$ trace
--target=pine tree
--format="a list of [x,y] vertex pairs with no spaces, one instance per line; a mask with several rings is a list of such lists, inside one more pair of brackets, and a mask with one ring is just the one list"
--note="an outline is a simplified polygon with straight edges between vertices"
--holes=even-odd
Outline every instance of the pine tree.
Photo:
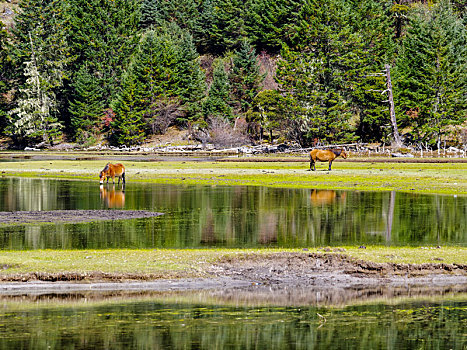
[[296,16],[298,9],[302,6],[303,2],[299,2],[294,0],[249,0],[247,3],[247,15],[245,16],[246,30],[251,41],[258,49],[264,49],[270,52],[278,52],[284,43],[288,42],[288,30],[297,20]]
[[60,134],[61,125],[57,121],[56,115],[57,107],[55,97],[50,89],[44,83],[44,79],[39,71],[34,47],[31,48],[31,60],[25,63],[24,75],[27,79],[25,85],[20,89],[21,97],[18,102],[18,106],[9,112],[10,124],[7,130],[20,144],[32,141],[41,141],[49,144],[53,144],[54,138]]
[[143,36],[137,50],[132,59],[122,85],[122,91],[113,103],[113,107],[116,117],[113,124],[117,143],[124,144],[140,143],[146,136],[148,132],[163,131],[167,126],[178,118],[183,119],[189,118],[192,111],[191,104],[201,99],[201,95],[204,90],[204,83],[201,79],[201,71],[197,60],[198,58],[191,39],[187,33],[175,25],[171,25],[165,32],[148,30]]
[[159,0],[143,0],[141,7],[141,15],[140,26],[143,28],[148,28],[155,27],[158,23],[161,17],[159,5]]
[[338,10],[333,3],[326,7],[322,2],[311,10],[310,16],[314,21],[307,24],[308,34],[303,36],[300,41],[295,40],[294,48],[284,48],[282,54],[283,59],[279,62],[278,79],[282,86],[288,93],[288,98],[295,100],[293,113],[298,119],[296,123],[309,139],[319,139],[333,141],[341,138],[348,133],[350,112],[346,105],[342,91],[345,84],[340,64],[345,53],[342,48],[338,48],[340,41],[336,40],[339,36],[341,28],[337,27],[338,19]]
[[382,97],[368,95],[367,91],[379,82],[364,78],[366,74],[383,68],[387,50],[389,56],[391,51],[388,20],[382,19],[386,10],[374,1],[333,1],[307,1],[302,7],[297,15],[301,20],[294,25],[295,36],[290,37],[290,45],[283,50],[277,76],[278,80],[287,93],[287,100],[293,108],[290,112],[296,120],[294,122],[308,140],[318,139],[330,142],[355,140],[357,123],[353,117],[357,111],[366,121],[380,117],[383,111]]
[[102,89],[99,84],[99,80],[94,75],[90,73],[87,66],[83,65],[77,73],[73,82],[72,87],[75,92],[75,99],[71,101],[69,111],[71,115],[71,121],[73,129],[78,138],[83,137],[85,139],[99,132],[99,125],[104,114],[104,110],[105,106],[102,97]]
[[213,79],[206,99],[203,104],[203,113],[206,119],[213,117],[219,117],[223,119],[231,119],[233,115],[232,109],[229,105],[230,84],[223,60],[219,58],[213,62]]
[[[139,0],[68,0],[69,5],[66,12],[70,24],[69,29],[71,55],[76,58],[71,70],[76,74],[81,71],[81,66],[86,66],[88,71],[92,73],[101,89],[101,94],[95,99],[100,99],[107,108],[117,94],[123,74],[129,63],[129,59],[137,46],[141,5]],[[75,90],[71,88],[69,98],[73,103],[82,99]],[[74,74],[71,79],[75,79]]]
[[[65,85],[69,74],[69,65],[73,58],[70,54],[70,49],[66,32],[67,20],[64,14],[66,4],[57,0],[40,1],[36,0],[26,0],[20,4],[21,10],[15,19],[16,25],[13,31],[15,43],[11,52],[18,79],[14,80],[15,84],[12,89],[20,93],[15,95],[15,101],[17,108],[9,114],[10,132],[19,137],[33,138],[37,136],[26,123],[24,128],[30,131],[25,133],[18,130],[18,134],[14,130],[14,125],[23,125],[21,121],[28,116],[35,115],[34,119],[42,120],[47,129],[43,137],[43,142],[51,142],[54,135],[58,134],[59,129],[56,118],[61,116],[66,104],[62,94]],[[39,108],[34,113],[30,108]],[[34,99],[38,103],[31,103]],[[61,120],[62,125],[65,120]]]
[[263,130],[266,130],[269,134],[269,142],[273,142],[273,133],[280,132],[282,137],[287,137],[288,125],[287,115],[285,107],[285,103],[284,99],[277,90],[265,90],[260,92],[259,92],[253,101],[251,109],[247,113],[247,119],[250,125],[256,122],[260,127],[260,139],[262,139]]
[[232,87],[232,94],[238,105],[237,109],[241,112],[246,112],[250,107],[253,100],[260,89],[265,76],[259,73],[259,65],[254,48],[245,40],[241,44],[239,49],[234,54],[232,69],[230,75],[230,79]]
[[8,107],[8,102],[5,96],[8,89],[8,81],[10,78],[8,74],[10,70],[6,67],[9,66],[9,60],[7,48],[7,32],[4,28],[3,24],[0,20],[0,131],[1,133],[6,125],[6,114]]
[[393,39],[392,19],[390,13],[391,9],[387,3],[371,0],[360,1],[352,7],[347,7],[348,11],[349,23],[352,32],[358,33],[358,41],[353,50],[353,55],[358,57],[358,65],[352,64],[352,69],[346,72],[346,79],[350,82],[349,97],[351,102],[359,116],[358,129],[357,133],[362,141],[380,141],[389,135],[390,115],[387,110],[387,94],[381,94],[381,90],[385,89],[386,82],[384,76],[375,76],[374,73],[381,73],[386,64],[390,64],[394,61],[395,45]]
[[467,31],[460,20],[454,14],[448,2],[443,2],[432,8],[423,8],[414,14],[407,34],[402,43],[402,49],[397,61],[395,80],[395,98],[398,108],[399,117],[407,126],[411,126],[417,140],[434,144],[440,147],[441,137],[448,132],[447,127],[461,123],[466,119],[467,103],[466,97],[467,93]]
[[150,27],[157,28],[163,27],[168,23],[176,23],[180,28],[185,29],[191,32],[194,31],[199,15],[196,3],[194,0],[144,0],[144,1],[141,7],[142,14],[141,15],[141,27],[146,28]]
[[112,126],[116,136],[115,142],[128,145],[141,143],[146,136],[145,116],[151,117],[151,108],[159,97],[164,94],[171,95],[175,86],[174,76],[173,72],[176,61],[176,52],[169,38],[158,36],[155,31],[150,30],[145,33],[131,61],[127,72],[123,80],[121,92],[112,104],[116,117]]
[[213,23],[209,35],[212,40],[214,47],[212,48],[217,53],[221,53],[227,50],[238,48],[247,35],[245,27],[245,21],[244,17],[246,13],[243,1],[239,0],[213,0],[214,9],[213,16]]
[[146,101],[142,95],[141,87],[135,79],[128,75],[123,78],[122,89],[120,93],[112,103],[112,108],[115,112],[115,118],[111,124],[112,128],[112,134],[110,139],[114,144],[127,145],[141,144],[146,137],[145,128],[144,116],[147,110]]
[[182,103],[186,105],[187,114],[183,116],[185,120],[191,120],[198,119],[201,115],[201,106],[200,102],[204,97],[206,88],[205,79],[205,74],[201,69],[199,63],[199,56],[196,50],[192,37],[187,31],[183,31],[180,40],[178,52],[178,56],[177,73],[179,77],[178,85],[181,90],[177,93],[181,98]]
[[213,2],[214,0],[202,0],[198,8],[199,15],[198,16],[192,33],[199,53],[213,52],[216,45],[214,40],[211,35],[213,30],[214,20],[214,13],[215,11]]

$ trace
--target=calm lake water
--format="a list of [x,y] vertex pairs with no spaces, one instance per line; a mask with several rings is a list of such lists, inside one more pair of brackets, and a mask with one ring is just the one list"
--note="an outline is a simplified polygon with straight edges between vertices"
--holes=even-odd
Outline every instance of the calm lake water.
[[[326,288],[326,296],[323,290],[271,289],[266,286],[252,286],[247,290],[228,290],[154,293],[148,296],[143,293],[123,297],[116,292],[98,294],[43,294],[26,290],[18,295],[0,294],[0,349],[357,349],[467,349],[467,299],[464,286],[449,286],[439,289],[425,285],[420,291],[409,285],[386,295],[382,290],[351,290]],[[138,209],[163,212],[164,216],[148,219],[73,224],[67,223],[0,226],[0,249],[80,249],[97,248],[294,247],[351,244],[424,245],[467,245],[467,197],[424,195],[414,193],[337,191],[308,189],[279,189],[259,187],[179,186],[128,183],[124,192],[120,188],[111,186],[100,187],[97,182],[10,178],[1,178],[0,183],[0,211],[40,211],[75,209]]]
[[451,300],[438,301],[416,300],[387,304],[361,305],[329,308],[310,306],[291,307],[269,306],[236,306],[178,302],[154,300],[89,303],[74,302],[70,305],[43,300],[34,305],[5,302],[0,312],[0,348],[5,349],[309,349],[464,349],[467,344],[467,302]]
[[100,187],[97,182],[12,178],[2,178],[0,182],[0,211],[36,211],[72,209],[135,209],[161,212],[166,214],[157,218],[120,221],[81,223],[35,224],[0,227],[0,249],[36,249],[147,248],[250,247],[292,247],[355,244],[419,245],[467,244],[467,197],[457,196],[425,195],[413,193],[340,191],[308,189],[290,189],[238,186],[193,186],[128,183],[124,192],[120,187],[111,185]]

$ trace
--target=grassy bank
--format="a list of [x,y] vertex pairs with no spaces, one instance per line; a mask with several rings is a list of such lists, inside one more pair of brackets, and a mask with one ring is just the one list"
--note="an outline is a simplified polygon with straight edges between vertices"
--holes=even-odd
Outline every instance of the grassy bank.
[[[391,190],[460,195],[467,195],[467,163],[442,163],[436,164],[414,163],[402,163],[334,162],[332,172],[327,171],[327,163],[318,163],[316,172],[307,172],[308,164],[303,162],[223,162],[207,161],[203,162],[187,161],[172,162],[160,161],[148,162],[124,161],[127,171],[127,186],[134,182],[146,182],[176,184],[243,185],[300,188],[315,188],[387,191]],[[247,253],[263,254],[287,251],[303,251],[278,249],[242,250],[213,249],[205,250],[58,250],[0,251],[0,266],[4,268],[0,276],[34,273],[86,273],[99,272],[113,274],[153,274],[152,278],[191,277],[205,275],[207,265],[231,255],[239,255]],[[35,160],[35,161],[1,162],[1,175],[7,177],[12,176],[85,180],[98,182],[98,174],[107,162],[102,160]],[[370,262],[391,262],[417,264],[428,263],[465,264],[467,260],[467,248],[458,247],[422,248],[369,247],[365,250],[346,246],[344,254]],[[327,254],[336,253],[320,251]],[[310,248],[310,252],[318,251]]]
[[[125,161],[128,185],[132,182],[146,182],[176,184],[237,185],[246,185],[295,188],[341,189],[387,191],[395,190],[399,191],[467,195],[467,163],[440,163],[436,164],[416,163],[380,163],[335,161],[331,172],[327,171],[327,163],[318,163],[316,172],[307,171],[308,164],[303,162],[222,162],[208,161],[204,162],[186,161],[175,162],[157,161],[151,162]],[[98,181],[98,174],[107,162],[100,160],[41,160],[37,161],[2,162],[2,176],[14,176],[75,179]]]
[[[211,264],[229,257],[240,257],[246,254],[256,255],[260,260],[262,255],[284,252],[298,252],[305,253],[302,249],[240,249],[172,250],[167,249],[155,250],[137,250],[122,249],[118,250],[41,250],[21,251],[21,255],[16,251],[0,251],[0,265],[3,269],[2,276],[40,272],[48,274],[65,273],[91,273],[95,272],[113,274],[151,274],[153,278],[199,277],[206,276],[206,271]],[[365,249],[361,249],[357,247],[345,247],[337,249],[310,248],[306,253],[338,254],[344,254],[356,259],[360,259],[368,262],[383,263],[389,262],[411,264],[435,263],[454,264],[465,264],[467,260],[467,248],[461,247],[416,247],[418,248],[370,246]]]

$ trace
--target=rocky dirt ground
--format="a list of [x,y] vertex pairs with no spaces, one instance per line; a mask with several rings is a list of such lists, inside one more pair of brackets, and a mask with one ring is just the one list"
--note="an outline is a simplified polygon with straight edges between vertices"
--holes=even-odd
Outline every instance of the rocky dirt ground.
[[387,296],[422,294],[440,294],[448,292],[467,293],[467,264],[426,263],[421,265],[389,263],[374,263],[353,259],[343,254],[309,253],[297,253],[285,252],[266,255],[262,254],[247,254],[223,259],[205,267],[205,275],[201,278],[190,278],[179,273],[167,274],[113,274],[97,272],[91,273],[61,273],[57,274],[37,273],[4,276],[0,285],[0,294],[36,293],[94,291],[182,291],[209,290],[215,295],[230,299],[241,297],[254,300],[263,294],[285,301],[292,296],[313,302],[324,300],[331,302],[372,295]]
[[74,223],[98,221],[111,220],[120,220],[155,217],[163,214],[161,213],[139,210],[55,210],[53,211],[38,211],[4,212],[0,212],[0,224],[8,225],[38,223],[54,223],[63,222]]

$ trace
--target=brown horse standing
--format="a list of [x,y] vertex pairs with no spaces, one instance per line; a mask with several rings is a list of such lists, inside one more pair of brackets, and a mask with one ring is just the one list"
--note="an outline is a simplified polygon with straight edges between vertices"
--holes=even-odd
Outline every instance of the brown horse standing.
[[113,183],[115,183],[115,177],[119,178],[118,179],[118,184],[120,184],[120,179],[122,179],[122,184],[125,185],[125,168],[122,164],[118,163],[119,164],[114,164],[108,163],[100,173],[100,185],[101,183],[102,185],[107,178],[107,184],[110,177],[111,178],[112,178]]
[[[327,170],[331,171],[331,169],[332,161],[339,156],[342,156],[344,159],[347,158],[347,153],[342,149],[325,150],[313,149],[310,153],[310,169],[308,170],[312,170],[315,171],[315,162],[318,161],[324,162],[327,161],[329,162],[329,169]],[[312,168],[313,165],[313,170]]]

